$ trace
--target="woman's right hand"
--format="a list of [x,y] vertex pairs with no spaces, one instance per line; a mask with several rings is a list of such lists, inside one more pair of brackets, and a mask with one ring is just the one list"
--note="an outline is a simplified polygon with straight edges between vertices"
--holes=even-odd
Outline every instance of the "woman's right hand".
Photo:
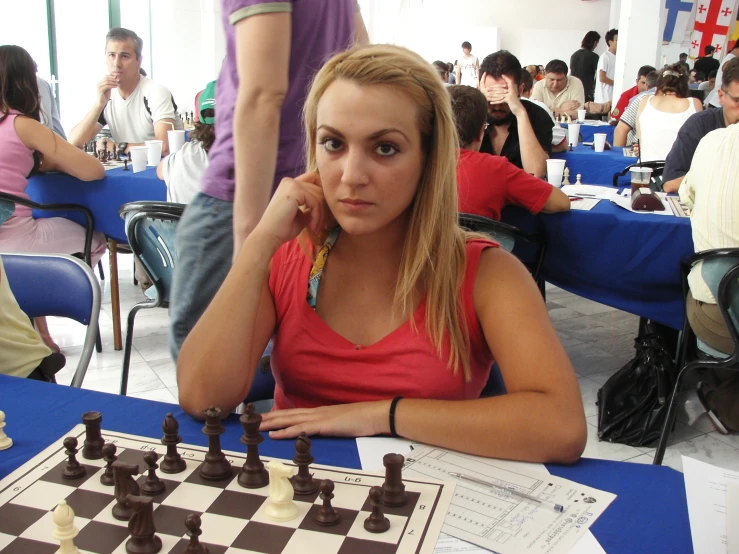
[[328,208],[324,199],[320,177],[317,172],[309,172],[294,178],[284,178],[279,185],[259,223],[253,232],[273,241],[275,249],[298,236],[301,231],[307,227],[315,234],[320,235],[324,228],[328,212]]

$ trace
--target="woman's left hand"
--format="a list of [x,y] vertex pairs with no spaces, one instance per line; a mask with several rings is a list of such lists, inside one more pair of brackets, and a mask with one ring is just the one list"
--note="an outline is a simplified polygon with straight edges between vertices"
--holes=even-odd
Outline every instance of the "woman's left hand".
[[304,432],[308,435],[336,436],[351,437],[371,436],[388,432],[390,399],[385,401],[367,402],[310,408],[303,408],[279,410],[272,411],[262,416],[261,431],[270,431],[270,438],[277,439],[285,439],[294,438]]

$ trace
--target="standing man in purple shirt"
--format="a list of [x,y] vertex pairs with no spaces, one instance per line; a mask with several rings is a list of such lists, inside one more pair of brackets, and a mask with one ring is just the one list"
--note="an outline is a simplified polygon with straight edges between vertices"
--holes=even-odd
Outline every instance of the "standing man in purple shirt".
[[178,257],[171,298],[170,350],[176,361],[183,342],[217,292],[246,238],[259,221],[275,188],[285,176],[293,177],[304,171],[304,135],[301,124],[301,112],[312,78],[326,59],[356,43],[367,44],[369,40],[356,0],[222,0],[222,14],[226,38],[226,55],[216,86],[216,107],[215,141],[209,153],[209,165],[201,184],[201,191],[187,207],[177,228],[176,245]]

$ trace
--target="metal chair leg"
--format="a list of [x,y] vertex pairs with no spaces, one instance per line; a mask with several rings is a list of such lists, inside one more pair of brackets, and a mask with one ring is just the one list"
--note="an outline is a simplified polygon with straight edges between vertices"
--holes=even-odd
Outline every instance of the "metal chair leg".
[[102,262],[100,259],[97,266],[100,275],[100,279],[103,281],[105,281],[105,276]]
[[667,443],[675,422],[677,406],[677,401],[684,378],[689,372],[693,370],[696,364],[689,364],[678,373],[673,390],[669,400],[668,410],[663,425],[657,446],[653,461],[653,465],[661,465],[667,447]]
[[100,353],[103,349],[102,346],[102,342],[100,330],[99,325],[97,325],[96,337],[95,348],[96,352]]
[[127,392],[128,379],[133,337],[134,323],[135,317],[140,308],[150,307],[145,304],[138,304],[132,307],[128,315],[127,321],[126,338],[125,342],[124,355],[121,378],[120,393],[121,395],[125,396]]

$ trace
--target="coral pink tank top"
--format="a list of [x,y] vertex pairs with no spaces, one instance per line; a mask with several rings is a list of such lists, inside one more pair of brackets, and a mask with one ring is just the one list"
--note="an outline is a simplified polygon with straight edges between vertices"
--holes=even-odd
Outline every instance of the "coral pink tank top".
[[[33,168],[34,163],[33,156],[33,151],[23,144],[15,130],[14,123],[19,112],[10,109],[9,115],[4,120],[0,121],[0,191],[25,198],[29,198],[25,191],[28,183],[28,176]],[[31,208],[17,205],[12,216],[31,216]]]
[[284,244],[273,257],[269,285],[274,299],[277,317],[277,328],[271,356],[271,365],[276,382],[275,395],[275,409],[318,406],[388,399],[401,395],[407,398],[422,398],[456,400],[478,398],[487,381],[493,360],[475,311],[473,297],[475,276],[481,253],[485,248],[498,246],[495,242],[477,239],[468,242],[466,249],[467,262],[462,291],[463,305],[471,346],[470,356],[472,379],[466,383],[461,368],[455,376],[447,366],[448,342],[444,349],[444,355],[441,359],[424,331],[425,298],[413,314],[417,331],[412,330],[408,321],[373,345],[357,346],[331,329],[310,306],[306,299],[308,278],[313,263],[301,250],[296,240]]

